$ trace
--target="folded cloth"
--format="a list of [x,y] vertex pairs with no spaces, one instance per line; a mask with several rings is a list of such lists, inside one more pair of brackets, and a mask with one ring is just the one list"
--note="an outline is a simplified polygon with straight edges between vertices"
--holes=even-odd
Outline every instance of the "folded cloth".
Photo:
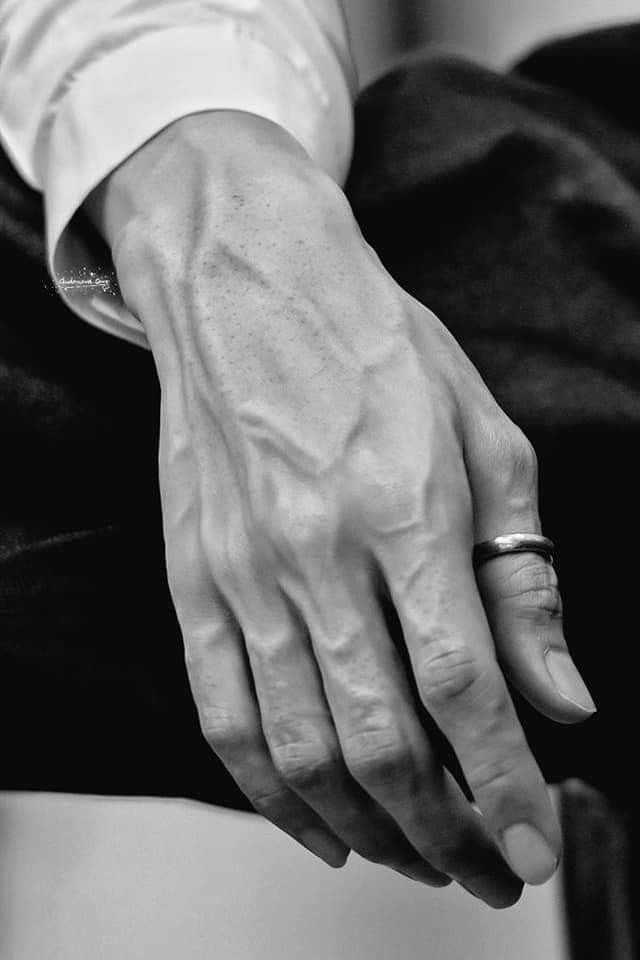
[[[634,101],[640,62],[640,26],[600,31],[544,47],[504,76],[458,59],[421,56],[404,63],[363,92],[356,107],[356,146],[347,191],[364,234],[401,285],[438,313],[463,346],[506,411],[526,431],[539,453],[543,531],[555,541],[569,643],[600,708],[598,716],[581,727],[558,727],[517,700],[528,737],[549,780],[580,776],[616,798],[631,788],[631,765],[613,749],[632,720],[635,545],[640,539],[638,442],[640,438],[640,123]],[[4,156],[0,158],[0,237],[5,304],[0,319],[0,434],[4,464],[0,480],[0,719],[6,734],[0,786],[18,789],[184,796],[231,806],[250,807],[201,738],[183,664],[180,635],[166,585],[157,478],[158,386],[151,354],[81,323],[53,293],[44,264],[41,198],[23,184]]]

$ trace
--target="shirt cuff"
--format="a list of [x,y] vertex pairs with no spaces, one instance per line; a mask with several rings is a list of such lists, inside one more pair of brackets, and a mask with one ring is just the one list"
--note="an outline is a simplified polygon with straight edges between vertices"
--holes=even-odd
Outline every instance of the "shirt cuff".
[[353,128],[351,94],[338,63],[322,80],[310,62],[278,53],[250,30],[230,19],[218,23],[160,30],[143,35],[86,66],[59,103],[51,133],[44,183],[48,270],[61,297],[74,313],[92,324],[143,347],[149,347],[141,324],[127,309],[119,293],[108,246],[95,243],[78,211],[87,196],[114,168],[168,124],[189,114],[216,109],[239,110],[257,114],[282,126],[297,139],[315,161],[341,185],[346,178],[352,150]]

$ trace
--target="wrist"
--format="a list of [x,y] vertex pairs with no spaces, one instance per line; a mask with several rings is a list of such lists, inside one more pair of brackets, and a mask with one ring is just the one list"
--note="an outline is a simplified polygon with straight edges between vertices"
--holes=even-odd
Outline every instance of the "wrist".
[[[122,296],[130,312],[140,320],[156,360],[166,370],[174,363],[179,341],[191,335],[193,325],[211,322],[196,302],[200,296],[242,297],[249,287],[242,263],[259,265],[289,282],[303,282],[306,273],[314,272],[318,251],[337,243],[336,236],[353,231],[351,211],[343,192],[287,131],[272,122],[248,113],[219,111],[187,116],[161,131],[119,166],[91,196],[87,211],[109,244]],[[226,327],[224,316],[216,316],[216,333],[224,339]]]
[[209,186],[231,184],[254,188],[278,174],[306,179],[328,180],[299,143],[284,128],[259,116],[241,111],[215,110],[185,116],[164,128],[132,154],[95,188],[85,201],[84,210],[113,251],[120,233],[132,222],[139,218],[146,219],[158,205],[179,205],[180,196],[192,181],[190,171],[204,172]]

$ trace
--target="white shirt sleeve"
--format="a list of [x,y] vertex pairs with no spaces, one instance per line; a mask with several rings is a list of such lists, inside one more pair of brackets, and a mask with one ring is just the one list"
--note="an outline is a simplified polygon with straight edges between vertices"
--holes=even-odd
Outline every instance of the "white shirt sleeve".
[[214,109],[237,109],[257,114],[284,126],[336,181],[345,181],[352,150],[352,104],[356,83],[340,0],[16,0],[0,0],[0,136],[7,154],[25,182],[44,194],[48,270],[60,295],[74,312],[94,325],[143,346],[148,346],[142,326],[127,310],[117,290],[107,245],[96,244],[75,214],[92,189],[137,148],[172,121],[192,113]]

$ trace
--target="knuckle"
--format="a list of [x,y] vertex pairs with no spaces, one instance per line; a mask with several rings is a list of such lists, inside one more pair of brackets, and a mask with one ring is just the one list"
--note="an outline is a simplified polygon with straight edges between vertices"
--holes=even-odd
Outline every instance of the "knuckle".
[[255,565],[254,552],[250,545],[247,537],[235,534],[225,538],[224,544],[220,543],[220,537],[206,536],[202,538],[204,543],[216,543],[216,547],[210,551],[210,564],[214,582],[233,595],[247,583],[247,579]]
[[200,716],[200,726],[204,737],[215,753],[223,757],[242,756],[252,746],[255,739],[254,732],[249,724],[242,721],[229,711],[218,707],[201,707],[199,712]]
[[504,794],[509,792],[516,783],[519,765],[517,756],[512,754],[495,757],[486,758],[474,765],[469,776],[470,785],[472,790],[475,794],[482,794],[486,797],[487,793],[496,794]]
[[297,792],[314,793],[324,789],[335,780],[338,768],[338,759],[332,751],[320,744],[294,742],[271,747],[272,758],[277,771],[286,783]]
[[239,628],[233,614],[225,607],[219,605],[211,610],[195,611],[189,610],[187,614],[180,619],[185,645],[185,661],[190,674],[203,669],[207,657],[214,653],[225,642],[229,635],[236,636]]
[[447,818],[439,816],[437,826],[437,830],[432,828],[429,852],[429,857],[434,866],[440,871],[451,876],[459,876],[468,865],[469,850],[473,845],[474,839],[465,828],[453,823]]
[[491,464],[491,475],[505,491],[517,492],[521,491],[526,497],[534,497],[537,489],[538,465],[536,452],[525,434],[510,420],[501,429],[490,431],[494,442],[489,446],[492,451]]
[[465,474],[450,463],[449,458],[439,457],[432,451],[419,451],[403,460],[386,461],[374,456],[369,463],[361,458],[356,471],[354,506],[357,513],[372,532],[386,536],[402,531],[417,519],[428,525],[433,536],[440,534],[450,535],[452,528],[466,528],[471,515],[471,502]]
[[351,737],[343,748],[347,767],[355,779],[366,787],[370,788],[395,786],[415,779],[416,762],[411,749],[400,733],[390,728],[363,731]]
[[445,640],[428,641],[416,673],[416,679],[426,707],[430,709],[443,708],[472,693],[482,675],[481,668],[473,654],[465,646]]
[[350,669],[359,650],[367,639],[369,635],[368,630],[369,625],[365,619],[358,610],[341,610],[342,623],[337,627],[334,635],[325,634],[316,636],[317,644],[322,646],[323,655],[335,671],[346,671]]
[[[477,880],[481,885],[486,890],[487,872],[486,862],[487,850],[483,842],[480,847],[476,823],[470,823],[451,822],[440,823],[432,855],[432,862],[441,872],[464,883],[466,887],[474,887]],[[476,784],[472,784],[473,793],[479,796],[480,792]],[[486,806],[487,798],[483,796],[482,801]]]
[[[266,692],[281,692],[286,668],[290,663],[295,647],[296,636],[293,630],[286,624],[280,625],[280,629],[274,628],[260,630],[258,625],[247,626],[243,633],[246,648],[250,656],[254,676],[259,679]],[[283,702],[280,707],[286,710],[288,704]]]
[[443,832],[438,838],[433,859],[439,870],[451,876],[459,876],[468,870],[469,849],[466,838],[462,836],[455,835],[452,829]]
[[285,784],[273,784],[273,785],[255,788],[251,792],[247,791],[247,795],[256,812],[276,824],[281,824],[287,820],[290,813],[290,806],[289,790]]
[[351,469],[358,496],[372,507],[380,503],[386,506],[402,502],[421,487],[423,474],[430,474],[430,458],[428,452],[417,451],[410,457],[404,457],[391,460],[381,455],[379,451],[366,448],[358,450],[352,457]]
[[336,525],[335,520],[335,512],[322,497],[300,496],[293,500],[277,504],[268,518],[262,520],[261,526],[271,543],[281,554],[294,559],[315,555],[329,546],[332,541]]
[[210,617],[218,605],[212,595],[209,569],[201,556],[185,555],[185,552],[167,549],[165,559],[165,565],[168,583],[174,607],[183,627],[192,623],[198,623],[204,612]]
[[562,604],[557,577],[554,567],[543,559],[533,554],[514,555],[514,564],[502,584],[500,592],[502,597],[517,604],[519,615],[536,618],[547,616],[550,618],[562,616]]
[[398,528],[402,528],[413,519],[425,503],[430,503],[436,500],[436,479],[425,469],[425,476],[419,476],[417,470],[415,476],[408,473],[385,477],[382,473],[361,482],[358,489],[359,497],[359,509],[367,525],[379,533],[388,533]]

